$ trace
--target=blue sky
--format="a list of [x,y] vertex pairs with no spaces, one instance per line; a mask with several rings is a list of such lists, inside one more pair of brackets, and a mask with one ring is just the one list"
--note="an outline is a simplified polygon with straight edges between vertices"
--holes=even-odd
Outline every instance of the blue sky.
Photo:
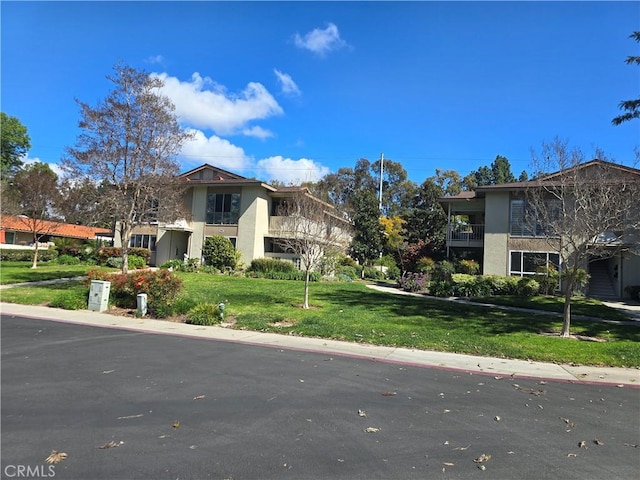
[[628,36],[640,27],[640,2],[84,2],[1,2],[1,109],[26,124],[33,144],[28,157],[52,164],[59,162],[66,146],[75,145],[79,112],[74,98],[93,104],[106,96],[113,85],[105,79],[118,60],[166,79],[165,93],[173,100],[182,125],[195,131],[195,140],[184,147],[180,160],[185,171],[206,162],[243,175],[289,183],[316,179],[341,167],[353,167],[358,158],[378,159],[381,153],[404,166],[411,179],[419,183],[439,169],[453,169],[464,175],[502,155],[508,158],[516,175],[531,165],[531,151],[557,136],[582,149],[588,158],[597,146],[618,162],[633,166],[635,149],[640,143],[640,120],[614,127],[610,120],[619,113],[618,103],[640,94],[640,68],[623,63],[628,55],[640,55],[640,46]]

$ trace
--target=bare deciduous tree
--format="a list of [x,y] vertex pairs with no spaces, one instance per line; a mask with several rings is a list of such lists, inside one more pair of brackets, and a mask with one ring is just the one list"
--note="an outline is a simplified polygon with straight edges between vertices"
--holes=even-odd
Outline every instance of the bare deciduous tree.
[[281,203],[277,213],[280,218],[273,231],[278,237],[276,241],[282,249],[293,254],[300,259],[301,268],[305,273],[304,299],[303,308],[309,308],[309,287],[310,273],[319,266],[321,260],[327,255],[345,251],[350,241],[350,226],[348,222],[336,215],[333,207],[310,195],[307,189],[303,188],[285,201]]
[[47,164],[36,162],[20,169],[16,174],[13,181],[13,185],[18,193],[15,213],[21,214],[17,217],[32,235],[34,246],[34,252],[32,268],[37,268],[39,242],[45,236],[55,233],[55,223],[47,221],[50,217],[54,205],[58,196],[57,176]]
[[528,188],[526,194],[528,228],[535,230],[538,236],[543,236],[552,250],[557,251],[560,257],[564,299],[563,324],[561,335],[567,338],[570,334],[572,293],[586,281],[585,270],[590,260],[611,257],[622,249],[638,249],[638,243],[633,236],[640,226],[638,207],[640,196],[640,174],[636,170],[604,160],[602,152],[596,151],[595,160],[585,162],[580,149],[570,149],[564,141],[556,139],[550,143],[543,143],[540,155],[533,154],[533,172],[556,172],[549,174],[542,174],[532,181],[532,187]]
[[171,221],[184,215],[182,197],[184,186],[177,177],[179,165],[174,158],[183,143],[191,137],[178,124],[171,101],[160,93],[163,83],[159,78],[125,65],[118,64],[114,69],[115,75],[106,77],[116,85],[109,95],[94,107],[78,100],[81,111],[80,127],[83,131],[78,137],[76,146],[68,149],[64,164],[77,178],[86,177],[98,183],[107,182],[110,187],[107,193],[98,201],[102,210],[110,212],[116,224],[122,243],[123,273],[128,271],[128,247],[133,228],[138,225],[157,220]]

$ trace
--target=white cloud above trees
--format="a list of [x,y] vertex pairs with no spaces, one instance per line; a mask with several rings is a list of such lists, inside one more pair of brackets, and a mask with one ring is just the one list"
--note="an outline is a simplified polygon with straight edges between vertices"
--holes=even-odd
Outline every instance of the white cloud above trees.
[[217,135],[240,134],[244,132],[253,132],[247,125],[253,121],[265,119],[283,114],[283,110],[275,99],[262,84],[255,82],[249,82],[243,91],[236,93],[229,93],[225,87],[215,82],[210,77],[203,77],[196,71],[188,81],[182,81],[165,73],[155,74],[164,81],[163,93],[168,96],[176,107],[176,114],[181,122],[197,128],[213,130]]
[[[258,178],[267,181],[274,179],[292,185],[307,181],[316,181],[328,173],[329,169],[307,158],[293,159],[275,155],[256,161],[239,146],[224,137],[235,135],[265,140],[274,136],[273,132],[257,123],[283,114],[284,110],[262,84],[251,81],[240,93],[230,93],[226,87],[196,72],[189,80],[183,81],[166,73],[154,74],[165,82],[162,91],[172,102],[180,123],[193,134],[193,138],[182,146],[180,157],[184,169],[189,169],[201,164],[207,163],[248,176],[254,175]],[[302,94],[290,75],[274,69],[274,73],[278,79],[282,93],[292,97]]]
[[232,144],[227,140],[214,135],[208,137],[201,130],[189,129],[193,136],[193,140],[185,142],[182,148],[181,153],[183,160],[192,166],[196,166],[204,163],[208,163],[225,169],[234,170],[244,170],[251,167],[251,161],[242,148]]
[[297,185],[303,182],[317,181],[324,176],[329,173],[329,169],[321,165],[310,159],[304,158],[296,160],[279,156],[273,156],[257,161],[257,168],[261,178],[268,180],[277,180],[286,184]]

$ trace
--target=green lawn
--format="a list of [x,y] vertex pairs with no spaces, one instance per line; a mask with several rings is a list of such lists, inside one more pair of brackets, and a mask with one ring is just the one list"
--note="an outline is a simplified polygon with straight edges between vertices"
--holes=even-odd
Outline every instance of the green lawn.
[[[564,298],[557,296],[537,296],[528,298],[515,296],[496,296],[494,297],[478,297],[471,300],[475,302],[542,310],[559,313],[563,313],[564,303]],[[572,299],[571,310],[572,315],[580,315],[601,318],[611,320],[628,320],[625,313],[608,307],[598,300],[594,299],[579,297]]]
[[[182,296],[197,302],[227,302],[227,314],[235,319],[237,328],[412,348],[564,363],[640,367],[640,328],[576,320],[572,321],[572,333],[605,340],[601,342],[560,339],[546,334],[560,331],[561,320],[551,315],[516,312],[375,291],[358,282],[311,283],[310,310],[302,310],[303,282],[244,278],[197,273],[179,275],[184,279],[185,288]],[[79,281],[69,284],[44,287],[16,287],[2,292],[2,301],[45,304],[64,290],[87,291]],[[605,306],[600,307],[611,317]]]
[[9,284],[66,278],[84,275],[91,269],[98,267],[85,265],[60,265],[50,262],[40,262],[35,270],[31,268],[32,262],[0,262],[0,284],[4,285]]
[[[228,311],[237,319],[236,328],[320,337],[384,345],[564,363],[627,366],[640,366],[640,328],[574,320],[572,324],[572,333],[608,340],[604,342],[568,340],[541,334],[561,331],[561,319],[551,316],[500,310],[416,297],[377,292],[360,283],[315,283],[311,285],[310,310],[302,310],[299,306],[302,300],[303,286],[301,282],[276,281],[218,276],[204,277],[200,274],[182,274],[185,284],[185,295],[199,302],[211,302],[228,301]],[[610,318],[612,309],[602,306]]]

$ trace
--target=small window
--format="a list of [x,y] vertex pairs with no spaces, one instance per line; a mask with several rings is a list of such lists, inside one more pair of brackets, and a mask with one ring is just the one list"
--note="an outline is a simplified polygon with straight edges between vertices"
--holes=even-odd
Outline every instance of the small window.
[[131,248],[146,248],[152,251],[156,251],[156,235],[139,234],[135,234],[130,237],[129,246]]

